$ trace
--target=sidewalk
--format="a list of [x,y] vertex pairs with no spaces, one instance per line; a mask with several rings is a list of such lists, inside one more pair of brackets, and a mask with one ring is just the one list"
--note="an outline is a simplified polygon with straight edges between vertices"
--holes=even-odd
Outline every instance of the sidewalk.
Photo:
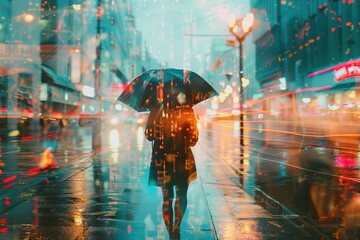
[[[203,145],[195,153],[195,157],[202,156],[201,159],[197,158],[197,165],[201,181],[202,188],[204,192],[214,226],[215,232],[217,239],[285,239],[326,239],[311,226],[298,216],[292,214],[286,213],[286,215],[272,215],[241,188],[240,178],[231,167],[227,165],[222,161],[216,159],[216,154],[208,150],[206,152]],[[273,199],[262,199],[264,207]],[[275,205],[273,201],[270,205]]]
[[[114,158],[114,152],[105,151],[90,158],[79,159],[54,171],[38,175],[36,183],[25,186],[21,182],[17,183],[24,191],[12,191],[10,195],[0,200],[4,203],[0,209],[0,237],[7,239],[41,238],[46,239],[168,239],[161,213],[161,192],[159,188],[147,186],[148,163],[150,156],[150,147],[147,143],[141,153],[134,149],[129,150],[128,145],[124,144],[123,149],[126,153]],[[190,185],[188,196],[188,208],[181,227],[181,239],[230,239],[314,239],[314,233],[309,233],[310,227],[306,226],[298,227],[305,223],[296,217],[272,216],[252,198],[240,188],[239,176],[228,166],[216,158],[216,154],[207,149],[200,142],[193,150],[197,164],[199,178]],[[64,156],[57,155],[57,162],[64,162]],[[3,198],[7,193],[3,192]]]

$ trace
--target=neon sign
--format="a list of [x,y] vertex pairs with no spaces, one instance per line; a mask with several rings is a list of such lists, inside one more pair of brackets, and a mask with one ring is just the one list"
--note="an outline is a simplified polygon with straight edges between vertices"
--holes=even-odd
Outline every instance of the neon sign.
[[360,60],[355,60],[357,61],[352,61],[348,63],[344,64],[339,67],[334,69],[334,74],[335,76],[334,81],[338,82],[349,78],[356,77],[360,77]]

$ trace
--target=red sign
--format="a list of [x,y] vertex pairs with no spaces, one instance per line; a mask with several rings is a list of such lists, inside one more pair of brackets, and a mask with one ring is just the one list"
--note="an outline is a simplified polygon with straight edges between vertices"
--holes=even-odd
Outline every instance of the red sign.
[[335,77],[334,80],[337,82],[342,81],[349,78],[356,77],[360,77],[360,60],[355,60],[357,61],[351,61],[347,63],[343,64],[337,68],[334,69],[334,73]]
[[110,88],[114,90],[122,90],[126,88],[128,84],[120,83],[114,83],[110,85]]

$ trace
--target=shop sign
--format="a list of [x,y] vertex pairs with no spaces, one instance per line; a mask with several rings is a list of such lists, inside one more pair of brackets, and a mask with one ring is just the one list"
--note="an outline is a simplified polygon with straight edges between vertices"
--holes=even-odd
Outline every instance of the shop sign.
[[82,88],[82,92],[84,96],[92,98],[96,97],[95,96],[95,89],[92,87],[84,85]]
[[356,61],[350,62],[345,64],[338,68],[334,69],[334,74],[335,76],[334,81],[339,82],[349,78],[356,77],[360,77],[360,60],[358,60]]
[[47,101],[48,99],[48,84],[46,83],[42,83],[40,87],[40,101]]

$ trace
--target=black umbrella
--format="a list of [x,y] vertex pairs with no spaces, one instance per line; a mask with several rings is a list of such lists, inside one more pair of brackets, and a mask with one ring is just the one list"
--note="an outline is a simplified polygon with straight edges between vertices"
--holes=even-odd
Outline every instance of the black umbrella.
[[170,68],[163,69],[155,69],[149,70],[134,79],[124,90],[118,98],[118,100],[126,104],[139,112],[149,111],[156,107],[160,104],[164,104],[165,107],[174,108],[181,105],[187,105],[191,107],[200,102],[207,99],[218,95],[215,89],[205,80],[195,72],[187,70]]

